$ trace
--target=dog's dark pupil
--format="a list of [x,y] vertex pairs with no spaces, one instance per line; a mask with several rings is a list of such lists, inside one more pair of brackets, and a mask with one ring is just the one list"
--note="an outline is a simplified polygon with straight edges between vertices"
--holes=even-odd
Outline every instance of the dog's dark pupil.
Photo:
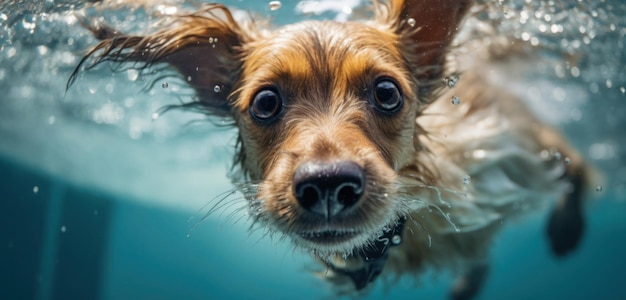
[[376,86],[375,95],[376,101],[380,108],[387,110],[392,110],[396,108],[400,103],[401,96],[399,91],[395,84],[390,81],[380,81]]
[[269,90],[263,90],[256,95],[253,104],[253,112],[256,117],[261,119],[265,119],[270,118],[275,115],[278,111],[280,106],[280,100],[278,96],[275,91]]

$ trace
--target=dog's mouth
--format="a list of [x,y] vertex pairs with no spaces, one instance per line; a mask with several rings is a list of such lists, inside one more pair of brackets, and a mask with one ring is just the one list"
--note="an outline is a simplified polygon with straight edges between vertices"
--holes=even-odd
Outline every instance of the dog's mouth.
[[350,230],[326,230],[322,231],[302,231],[298,233],[300,237],[315,244],[326,245],[338,244],[342,243],[347,242],[359,235],[358,231]]

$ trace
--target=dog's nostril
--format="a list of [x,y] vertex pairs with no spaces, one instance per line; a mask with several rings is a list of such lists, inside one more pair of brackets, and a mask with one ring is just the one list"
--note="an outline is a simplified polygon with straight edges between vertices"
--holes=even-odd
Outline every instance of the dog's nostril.
[[319,201],[321,195],[319,190],[313,186],[307,185],[302,185],[296,194],[299,203],[304,209],[311,210]]
[[364,193],[365,181],[365,175],[363,169],[355,163],[350,161],[341,161],[337,162],[309,162],[302,165],[297,169],[294,175],[294,193],[297,200],[302,208],[313,213],[329,218],[353,206],[360,200]]
[[362,187],[352,184],[346,184],[339,188],[336,193],[336,198],[339,203],[345,206],[351,206],[356,203],[359,199],[362,193]]

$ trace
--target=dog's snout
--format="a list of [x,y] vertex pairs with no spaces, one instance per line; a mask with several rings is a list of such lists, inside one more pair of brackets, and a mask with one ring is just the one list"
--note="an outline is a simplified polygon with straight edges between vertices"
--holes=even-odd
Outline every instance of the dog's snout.
[[353,206],[360,200],[364,193],[365,187],[365,174],[363,169],[356,163],[349,161],[340,161],[336,162],[310,162],[303,164],[297,168],[293,180],[295,197],[302,208],[310,212],[329,219],[341,212]]

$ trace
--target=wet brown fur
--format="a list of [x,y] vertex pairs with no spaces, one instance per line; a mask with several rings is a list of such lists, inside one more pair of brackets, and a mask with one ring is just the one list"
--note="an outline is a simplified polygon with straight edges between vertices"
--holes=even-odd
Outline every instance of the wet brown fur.
[[[368,184],[365,195],[354,212],[333,226],[337,229],[352,229],[373,234],[400,215],[409,216],[403,244],[393,250],[386,270],[415,273],[426,267],[469,266],[485,264],[491,236],[500,223],[487,224],[479,229],[462,233],[453,231],[445,213],[463,214],[463,208],[440,207],[441,214],[412,209],[411,199],[431,199],[436,206],[437,192],[428,185],[480,195],[481,190],[467,190],[458,176],[478,162],[466,155],[480,148],[471,148],[462,132],[481,120],[474,116],[495,115],[495,122],[511,122],[511,135],[523,150],[538,155],[544,149],[555,149],[573,161],[562,178],[580,183],[587,180],[583,160],[554,130],[537,121],[515,97],[489,84],[485,77],[474,70],[455,70],[463,73],[459,85],[446,93],[440,81],[450,69],[446,62],[456,33],[471,5],[470,0],[416,1],[393,1],[374,4],[374,20],[367,22],[306,21],[270,31],[261,29],[254,22],[238,23],[227,8],[219,4],[212,4],[195,13],[178,17],[154,33],[143,36],[125,35],[107,27],[86,24],[92,31],[103,40],[87,53],[81,65],[89,58],[95,58],[91,66],[107,61],[122,63],[139,63],[139,69],[164,62],[174,68],[196,92],[199,100],[189,104],[200,106],[209,114],[233,119],[239,131],[239,147],[235,163],[242,169],[244,181],[260,183],[256,198],[262,200],[263,220],[285,235],[328,226],[304,215],[293,195],[291,181],[296,167],[307,161],[349,160],[355,162],[365,170]],[[276,87],[285,101],[285,110],[279,121],[271,124],[260,124],[250,117],[249,108],[254,95],[263,87]],[[374,110],[369,103],[373,82],[383,76],[396,81],[404,96],[404,106],[398,113],[388,116]],[[511,173],[512,178],[532,177],[545,171],[557,162],[553,160],[537,165],[524,162],[502,170],[525,172],[520,176]],[[521,186],[538,189],[550,189],[551,183],[520,182]],[[458,95],[463,103],[453,111],[448,108],[451,95]],[[316,246],[296,238],[295,242],[304,248],[315,250]],[[562,202],[581,201],[564,195]],[[485,131],[477,132],[485,140]],[[410,26],[409,17],[417,23]]]

